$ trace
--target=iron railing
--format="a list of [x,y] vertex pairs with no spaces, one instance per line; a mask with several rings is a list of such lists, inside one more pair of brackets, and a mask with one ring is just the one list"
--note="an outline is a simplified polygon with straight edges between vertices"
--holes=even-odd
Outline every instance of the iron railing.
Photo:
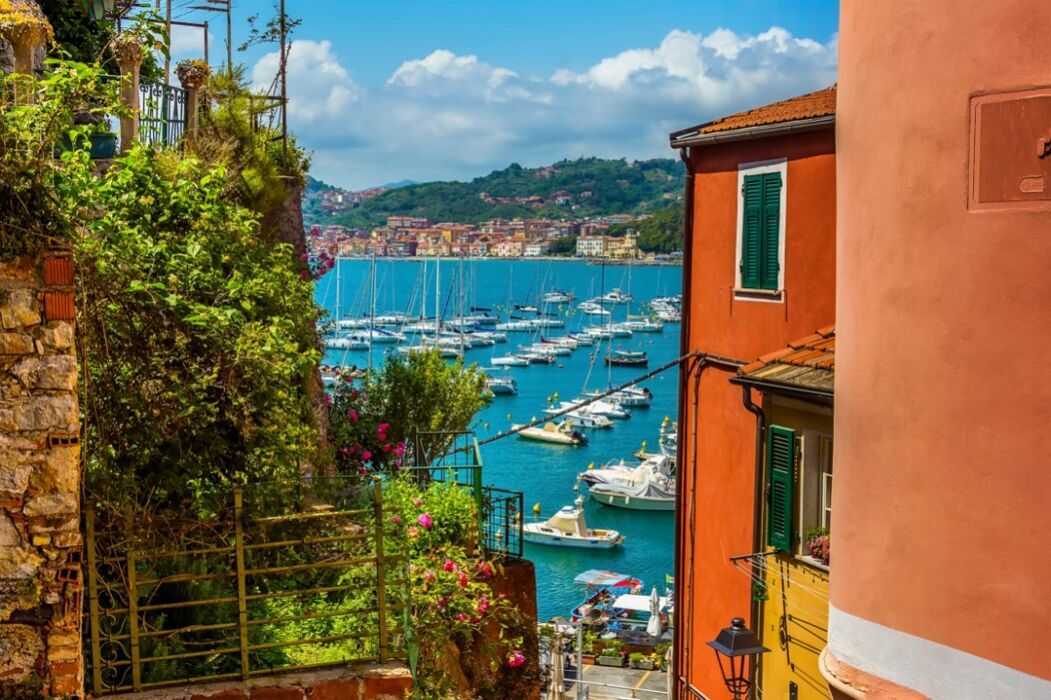
[[167,147],[176,145],[186,130],[187,120],[187,91],[175,86],[145,81],[140,84],[140,113],[139,140],[147,144]]
[[134,516],[85,500],[88,601],[88,627],[85,633],[86,683],[95,696],[191,683],[249,679],[257,675],[356,662],[404,658],[404,631],[397,629],[405,606],[408,581],[405,560],[384,550],[384,507],[382,485],[378,479],[363,486],[337,479],[232,490],[231,498],[211,518],[161,522],[141,513]]
[[523,554],[522,525],[523,496],[521,492],[483,485],[483,462],[478,441],[470,431],[418,431],[411,442],[409,456],[414,465],[404,468],[422,482],[454,482],[470,491],[478,507],[481,542],[486,554],[521,558]]

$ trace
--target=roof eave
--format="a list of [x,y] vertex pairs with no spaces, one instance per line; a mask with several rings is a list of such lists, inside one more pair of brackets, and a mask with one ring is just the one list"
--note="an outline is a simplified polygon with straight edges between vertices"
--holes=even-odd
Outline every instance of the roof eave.
[[670,144],[672,148],[709,145],[728,142],[741,141],[815,130],[835,126],[835,114],[777,123],[760,125],[702,134],[701,130],[711,124],[706,124],[670,134]]
[[781,383],[759,379],[745,375],[740,375],[729,379],[731,383],[743,386],[748,386],[765,393],[772,393],[792,398],[796,398],[826,405],[834,405],[834,391]]

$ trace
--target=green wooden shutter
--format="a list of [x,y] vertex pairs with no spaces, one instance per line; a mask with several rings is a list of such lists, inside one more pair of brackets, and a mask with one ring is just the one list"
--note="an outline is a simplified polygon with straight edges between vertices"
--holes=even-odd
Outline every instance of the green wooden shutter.
[[780,231],[780,210],[782,182],[780,172],[766,173],[763,177],[762,210],[762,258],[760,275],[761,279],[758,287],[765,290],[779,290],[778,282],[780,267],[779,257]]
[[746,289],[758,289],[762,281],[763,202],[763,175],[745,175],[742,191],[743,206],[741,255],[740,266],[742,287]]
[[773,425],[768,428],[767,448],[768,498],[767,521],[767,544],[780,551],[791,552],[793,547],[793,509],[794,476],[796,457],[796,432],[789,428]]

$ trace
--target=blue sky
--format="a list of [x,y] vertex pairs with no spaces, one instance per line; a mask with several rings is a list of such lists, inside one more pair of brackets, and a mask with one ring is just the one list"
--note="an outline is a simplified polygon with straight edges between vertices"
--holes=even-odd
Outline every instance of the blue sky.
[[[821,87],[835,81],[838,11],[837,0],[569,0],[555,1],[287,0],[289,13],[303,18],[290,55],[290,126],[314,155],[314,176],[354,189],[395,180],[468,179],[514,162],[535,166],[579,155],[638,158],[674,155],[667,148],[667,132],[724,114]],[[276,55],[263,48],[237,55],[257,84],[267,83],[276,65]],[[235,0],[235,45],[246,35],[246,15],[270,12],[271,0]],[[176,31],[174,52],[180,56],[200,54],[200,32]],[[222,61],[225,28],[212,16],[212,61]],[[204,15],[183,9],[201,0],[174,0],[174,17],[199,21]]]

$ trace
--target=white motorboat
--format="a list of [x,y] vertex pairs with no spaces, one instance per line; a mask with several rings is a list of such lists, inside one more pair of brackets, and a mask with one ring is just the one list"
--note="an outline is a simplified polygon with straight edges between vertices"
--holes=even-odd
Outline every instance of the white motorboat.
[[[613,424],[609,418],[589,410],[590,407],[582,407],[565,414],[566,419],[577,425],[588,428],[610,428]],[[544,413],[549,415],[560,414],[569,407],[564,404],[560,407],[555,407],[544,409]]]
[[556,359],[555,355],[547,353],[530,352],[520,352],[517,356],[523,359],[529,364],[553,364]]
[[572,348],[557,344],[535,343],[521,348],[522,352],[527,352],[560,356],[567,356],[572,354]]
[[619,325],[635,333],[656,333],[663,332],[663,323],[648,318],[634,319],[630,319]]
[[486,387],[494,394],[518,394],[518,389],[517,383],[514,378],[507,376],[486,376]]
[[620,545],[625,539],[615,530],[592,529],[586,525],[583,496],[578,496],[573,506],[564,506],[555,515],[543,522],[530,523],[524,524],[522,528],[524,541],[529,543],[592,549],[609,549]]
[[[653,397],[652,393],[648,388],[635,386],[629,386],[615,392],[606,397],[607,401],[626,407],[649,407]],[[590,397],[599,396],[605,393],[600,391],[585,392],[585,396]]]
[[595,483],[588,489],[592,498],[605,505],[634,510],[661,511],[674,511],[676,502],[675,479],[657,474],[648,474],[640,484],[630,486],[612,483]]
[[364,350],[368,349],[369,345],[368,341],[350,336],[341,336],[339,337],[325,338],[323,341],[324,346],[329,349],[352,350]]
[[605,327],[601,326],[590,326],[583,332],[597,339],[609,339],[613,337],[612,332]]
[[589,301],[587,302],[583,302],[577,307],[581,312],[590,316],[603,317],[603,318],[610,317],[610,311],[604,308],[600,305],[594,302]]
[[613,402],[602,400],[598,400],[585,404],[588,399],[584,398],[567,401],[562,401],[557,409],[559,411],[578,407],[583,410],[613,419],[627,419],[631,417],[630,412]]
[[548,304],[554,304],[569,303],[573,301],[575,297],[572,293],[559,290],[555,290],[544,294],[541,298],[541,302]]
[[580,333],[572,333],[567,336],[576,342],[580,346],[594,346],[595,338],[587,333],[582,332]]
[[629,337],[633,335],[633,330],[624,323],[620,323],[616,324],[612,324],[607,328],[613,337]]
[[578,474],[578,480],[590,484],[606,483],[624,487],[635,487],[645,482],[653,475],[671,477],[674,469],[674,459],[660,454],[650,454],[642,461],[638,463],[629,463],[622,459],[618,460],[613,460],[598,468],[589,465],[588,469]]
[[557,328],[562,328],[565,324],[563,320],[556,318],[538,318],[531,321],[534,329]]
[[633,298],[631,295],[623,292],[618,288],[614,288],[614,289],[598,298],[598,302],[605,304],[623,304],[631,302]]
[[513,366],[528,366],[530,363],[528,359],[515,355],[503,355],[505,356],[495,357],[490,360],[490,363],[495,366],[502,366],[506,367]]
[[551,422],[541,426],[522,427],[523,425],[512,425],[512,430],[517,431],[519,438],[570,446],[585,445],[589,442],[587,437],[573,428],[569,421],[560,423]]
[[531,321],[527,320],[515,320],[496,324],[495,328],[497,331],[508,332],[531,332],[535,330],[535,327]]
[[381,328],[374,328],[370,331],[368,328],[350,333],[349,337],[363,342],[367,345],[370,341],[374,344],[396,344],[406,341],[406,336],[402,333]]

